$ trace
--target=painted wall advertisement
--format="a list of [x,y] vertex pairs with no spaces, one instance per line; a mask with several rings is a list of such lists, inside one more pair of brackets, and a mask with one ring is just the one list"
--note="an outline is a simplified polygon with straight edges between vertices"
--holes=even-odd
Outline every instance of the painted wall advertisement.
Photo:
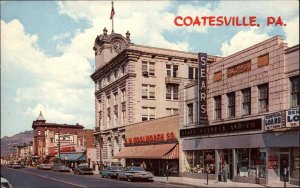
[[265,130],[270,130],[278,128],[281,128],[282,126],[282,122],[283,112],[278,112],[270,114],[269,114],[265,116]]
[[289,109],[291,110],[287,110],[286,113],[286,127],[298,127],[299,125],[300,118],[299,117],[299,109]]

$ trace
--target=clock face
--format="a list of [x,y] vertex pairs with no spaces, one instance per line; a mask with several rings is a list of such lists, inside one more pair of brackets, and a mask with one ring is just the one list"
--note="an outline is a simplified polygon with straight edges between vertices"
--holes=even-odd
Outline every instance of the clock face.
[[113,42],[112,46],[115,51],[115,52],[119,53],[120,52],[124,49],[124,44],[123,44],[119,41],[115,41],[117,42]]

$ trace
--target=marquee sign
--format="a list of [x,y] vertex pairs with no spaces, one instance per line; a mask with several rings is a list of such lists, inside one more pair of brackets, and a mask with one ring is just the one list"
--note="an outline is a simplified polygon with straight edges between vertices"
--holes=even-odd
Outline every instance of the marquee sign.
[[205,124],[206,125],[208,124],[207,107],[207,54],[205,53],[199,53],[198,56],[199,61],[198,62],[199,70],[198,68],[199,74],[198,72],[199,77],[198,84],[198,91],[199,111],[199,121],[197,121],[201,124]]
[[228,133],[239,132],[255,130],[261,130],[262,124],[262,120],[260,119],[255,119],[253,120],[245,121],[230,123],[218,125],[201,127],[194,128],[188,129],[184,129],[180,130],[180,135],[181,139],[183,137],[197,136],[215,134]]

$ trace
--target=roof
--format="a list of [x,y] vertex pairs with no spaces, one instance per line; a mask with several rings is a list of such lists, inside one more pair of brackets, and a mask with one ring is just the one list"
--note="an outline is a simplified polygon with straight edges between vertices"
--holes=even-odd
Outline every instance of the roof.
[[178,158],[178,152],[173,152],[173,150],[176,151],[178,150],[177,143],[173,143],[169,144],[162,144],[152,145],[132,146],[123,148],[120,152],[115,155],[114,158],[132,158],[136,159],[140,158],[145,159],[164,159],[165,157],[168,158],[170,157],[169,154],[173,153],[177,156],[172,157],[174,158]]
[[45,118],[43,116],[41,110],[40,113],[37,119],[35,120],[40,120],[45,121]]
[[86,161],[86,157],[85,152],[79,152],[77,153],[62,153],[60,154],[60,158],[61,160],[72,161]]

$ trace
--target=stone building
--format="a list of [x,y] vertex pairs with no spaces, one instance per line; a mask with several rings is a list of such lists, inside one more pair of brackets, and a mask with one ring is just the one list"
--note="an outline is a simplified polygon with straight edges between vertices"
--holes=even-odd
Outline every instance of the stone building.
[[[193,53],[151,47],[133,44],[130,39],[130,34],[128,31],[125,38],[120,34],[114,33],[108,34],[105,27],[102,34],[96,37],[94,45],[96,70],[91,76],[95,84],[95,117],[96,119],[95,132],[96,139],[101,142],[101,156],[99,152],[99,143],[96,147],[98,160],[108,164],[119,163],[118,159],[112,157],[124,147],[125,137],[125,126],[130,124],[155,119],[161,117],[178,113],[178,94],[180,82],[189,81],[194,81],[197,77],[197,54]],[[209,61],[215,61],[216,57],[209,56]],[[101,141],[99,138],[99,131],[100,129]]]
[[281,37],[275,36],[271,38],[208,65],[207,78],[207,104],[208,124],[204,124],[198,121],[198,102],[198,84],[187,84],[180,95],[183,102],[180,105],[180,134],[181,138],[180,169],[182,175],[195,178],[206,178],[205,172],[209,172],[209,179],[217,179],[225,160],[229,167],[228,177],[234,181],[268,184],[284,181],[284,173],[287,169],[287,179],[290,183],[299,185],[299,83],[299,45],[288,47]]

